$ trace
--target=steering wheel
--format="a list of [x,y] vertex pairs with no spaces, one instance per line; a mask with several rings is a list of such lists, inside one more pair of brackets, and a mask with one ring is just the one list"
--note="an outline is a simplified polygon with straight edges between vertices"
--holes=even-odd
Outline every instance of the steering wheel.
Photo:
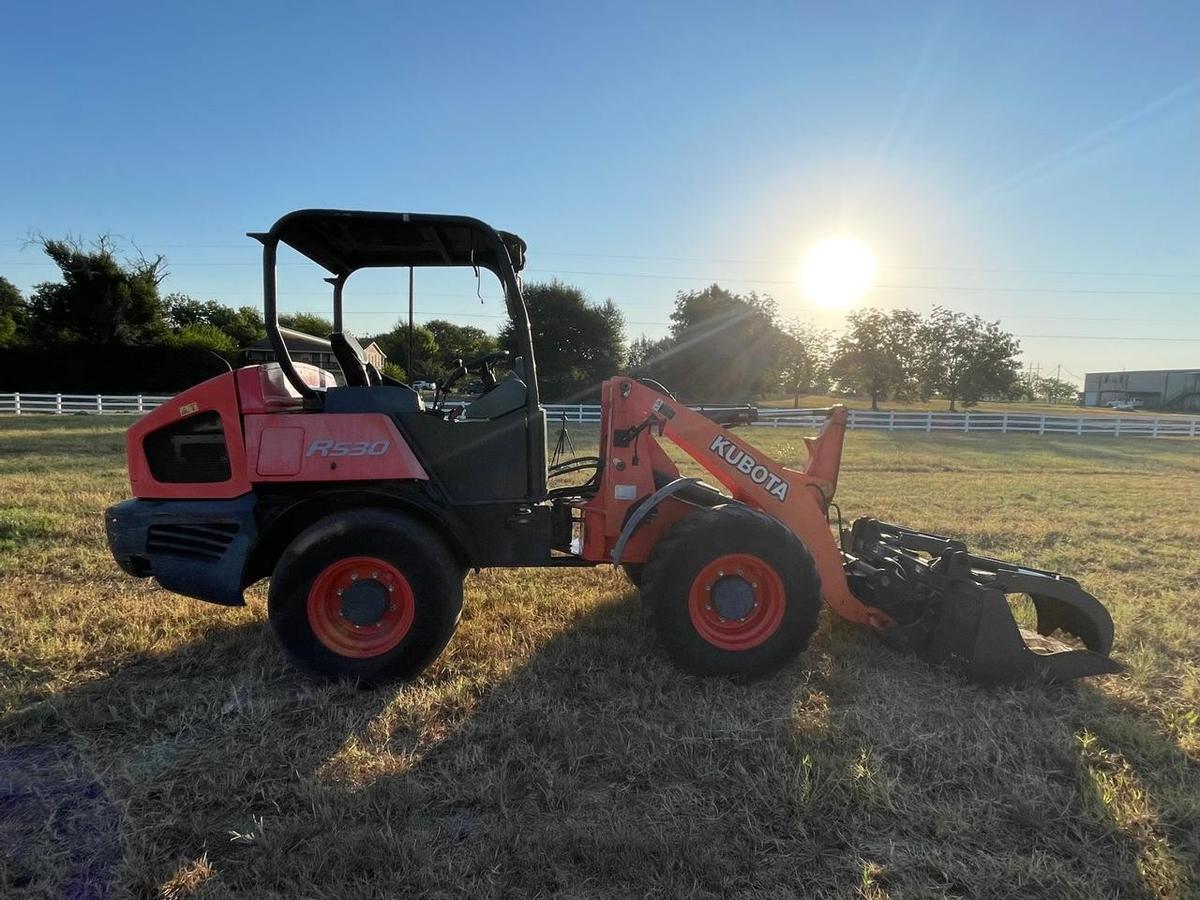
[[498,350],[464,363],[459,359],[454,367],[440,385],[434,403],[434,410],[440,409],[444,404],[444,400],[451,387],[464,377],[470,371],[479,369],[480,379],[486,393],[496,386],[497,382],[492,366],[509,358],[510,354],[509,350]]
[[496,386],[497,382],[492,366],[509,358],[511,352],[507,350],[498,350],[475,359],[468,363],[464,364],[463,369],[470,371],[478,369],[481,381],[484,387],[484,394]]

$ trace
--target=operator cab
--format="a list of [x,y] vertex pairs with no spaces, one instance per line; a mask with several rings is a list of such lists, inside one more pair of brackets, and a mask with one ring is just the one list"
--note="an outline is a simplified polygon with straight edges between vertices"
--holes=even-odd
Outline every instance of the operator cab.
[[[546,498],[546,421],[539,400],[531,335],[518,272],[525,266],[525,241],[470,217],[359,211],[310,209],[284,215],[267,233],[251,233],[264,247],[264,316],[267,333],[284,378],[301,397],[306,410],[330,413],[382,413],[391,416],[424,465],[456,503],[538,502]],[[510,361],[507,349],[458,364],[440,385],[429,408],[416,390],[380,372],[366,358],[362,347],[343,325],[343,291],[350,276],[363,268],[430,268],[489,269],[500,283],[519,352]],[[333,289],[333,331],[327,341],[342,373],[344,385],[320,387],[309,383],[292,360],[278,318],[276,261],[279,244],[286,245],[326,270]],[[448,408],[446,394],[470,376],[478,380],[482,392],[462,408]],[[495,367],[507,364],[510,370],[498,376]]]

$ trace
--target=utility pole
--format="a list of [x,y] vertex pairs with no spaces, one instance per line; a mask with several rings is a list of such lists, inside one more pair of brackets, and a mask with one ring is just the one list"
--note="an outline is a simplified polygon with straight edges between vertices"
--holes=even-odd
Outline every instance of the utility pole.
[[408,354],[406,376],[410,384],[415,378],[413,367],[414,314],[414,268],[410,265],[408,284]]

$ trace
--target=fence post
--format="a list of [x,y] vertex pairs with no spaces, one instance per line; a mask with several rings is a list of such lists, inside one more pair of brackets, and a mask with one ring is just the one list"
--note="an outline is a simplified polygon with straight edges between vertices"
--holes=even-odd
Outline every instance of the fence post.
[[62,394],[57,392],[55,402],[55,414],[61,415],[63,411],[62,400]]
[[928,411],[926,415],[926,425],[925,429],[927,433],[931,433],[932,429],[932,419],[933,415],[932,411]]
[[894,431],[895,423],[895,412],[890,410],[889,414],[888,427],[888,431],[890,432]]
[[1114,437],[1120,437],[1121,417],[1117,416],[1115,419]]
[[1083,418],[1081,415],[1078,419],[1076,433],[1081,436],[1083,433]]
[[1040,418],[1039,432],[1037,433],[1040,435],[1045,435],[1046,420],[1046,416],[1042,415]]
[[1152,437],[1159,437],[1159,425],[1160,423],[1158,418],[1153,419]]
[[1193,418],[1191,421],[1190,426],[1189,437],[1195,437],[1197,433],[1197,419]]
[[963,418],[964,422],[963,427],[963,431],[968,434],[970,430],[970,412],[965,412]]
[[19,392],[15,392],[13,395],[14,399],[14,413],[19,416],[22,412],[21,407],[21,398]]
[[137,396],[137,410],[139,414],[144,412],[144,396],[140,392]]
[[1008,433],[1008,425],[1009,415],[1006,411],[1002,416],[1002,424],[1001,433]]
[[97,413],[103,413],[102,395],[97,393],[96,398],[96,409]]

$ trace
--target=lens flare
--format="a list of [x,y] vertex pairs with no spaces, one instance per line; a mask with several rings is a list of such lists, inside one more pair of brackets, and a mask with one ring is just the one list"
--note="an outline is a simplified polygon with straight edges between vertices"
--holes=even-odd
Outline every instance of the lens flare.
[[859,300],[868,292],[874,281],[876,268],[875,258],[868,247],[857,239],[847,236],[836,236],[821,241],[808,250],[802,262],[800,274],[801,286],[806,296],[818,306],[828,308],[847,308]]

